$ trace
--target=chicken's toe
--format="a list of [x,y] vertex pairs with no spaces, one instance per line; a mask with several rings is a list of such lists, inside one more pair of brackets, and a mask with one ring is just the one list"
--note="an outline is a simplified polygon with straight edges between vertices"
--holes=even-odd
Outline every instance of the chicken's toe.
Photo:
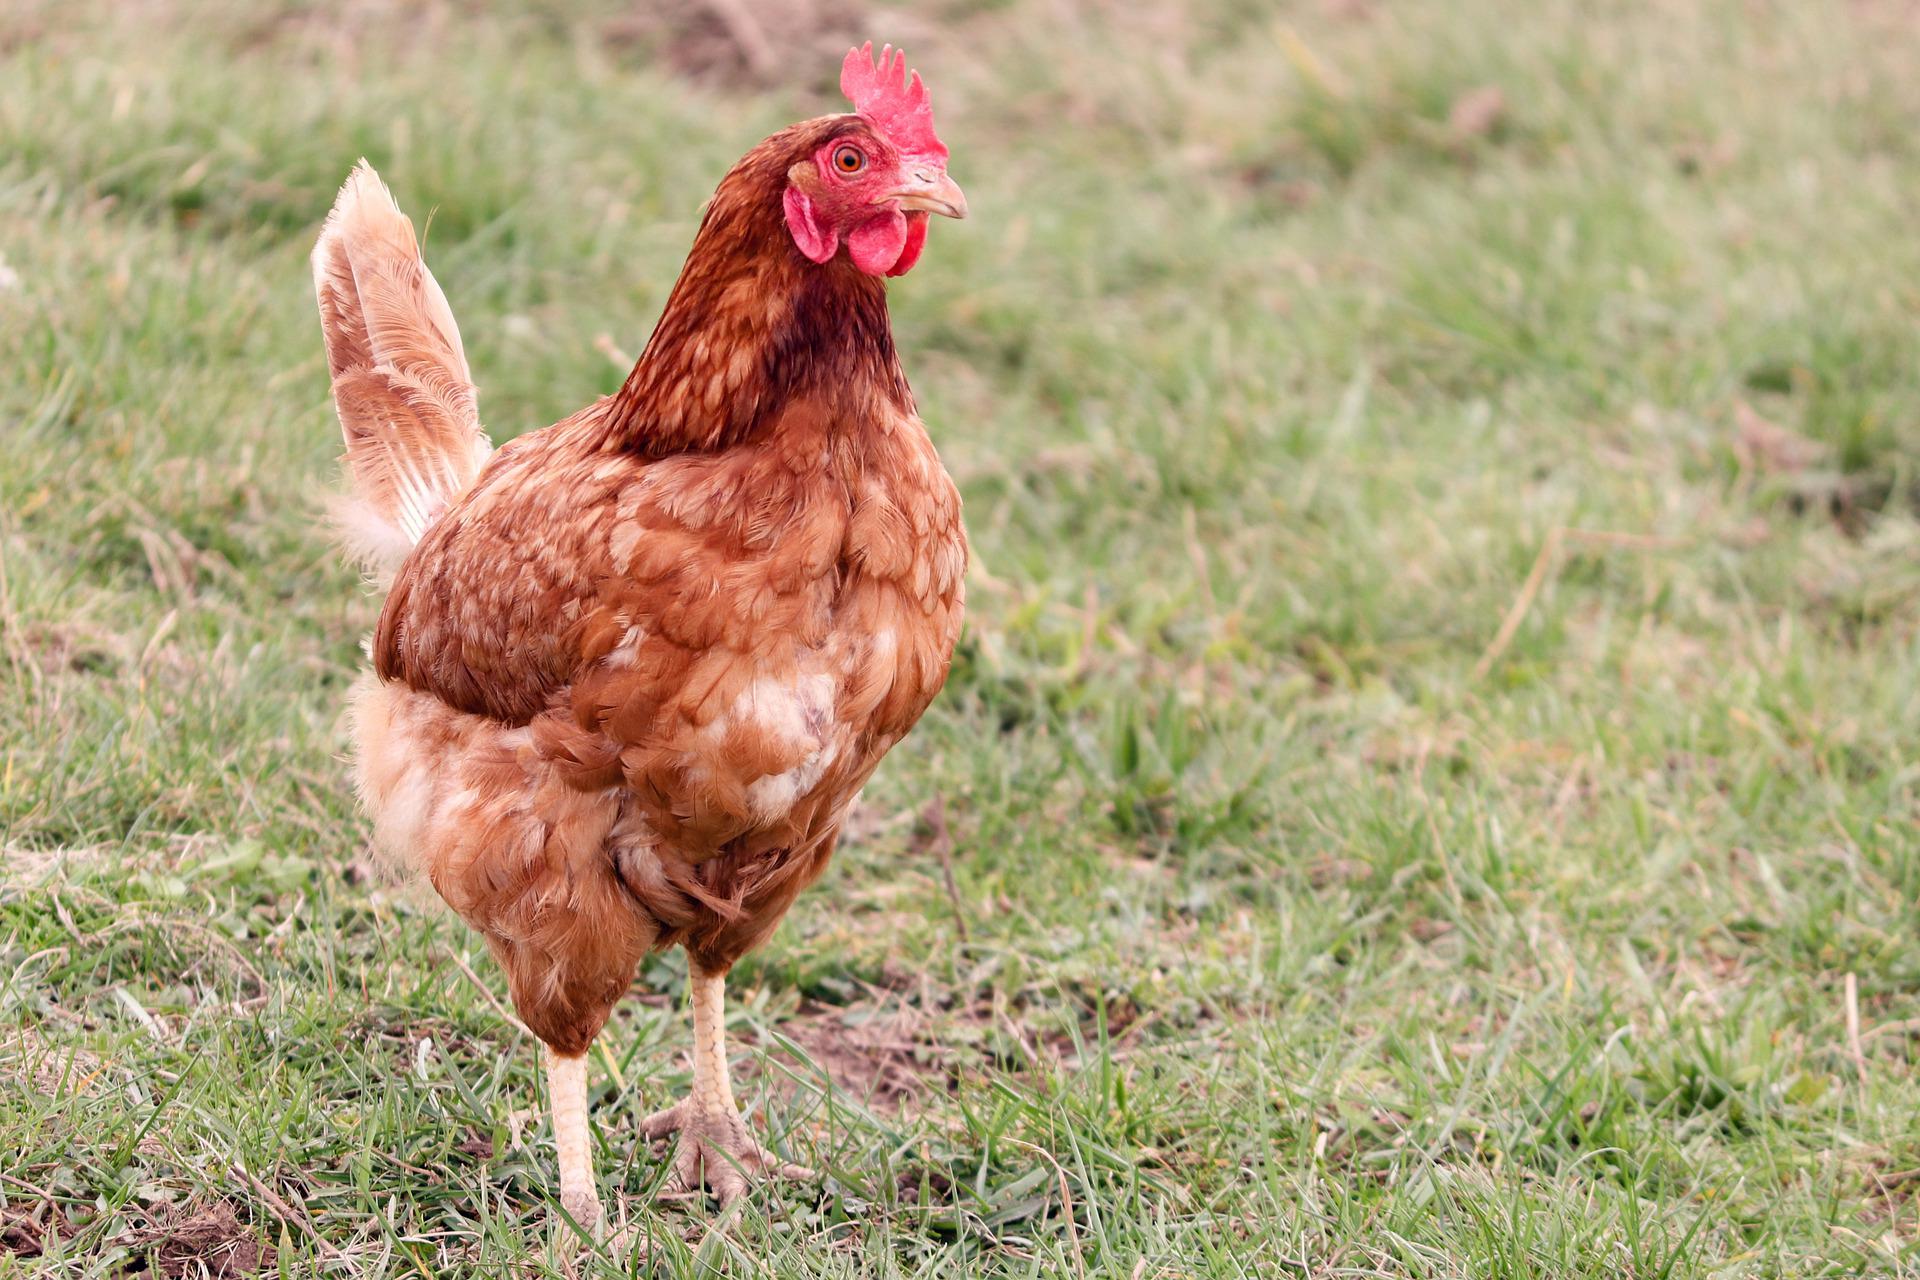
[[748,1188],[747,1180],[738,1170],[730,1166],[722,1166],[709,1176],[710,1189],[720,1208],[725,1209],[743,1198]]
[[639,1125],[641,1134],[649,1141],[657,1140],[680,1131],[685,1125],[685,1118],[689,1111],[690,1099],[684,1099],[672,1105],[656,1111],[643,1118]]
[[784,1160],[754,1138],[737,1112],[710,1113],[696,1108],[686,1099],[641,1121],[641,1130],[650,1140],[679,1133],[669,1188],[670,1194],[697,1194],[704,1185],[724,1208],[744,1196],[753,1181],[766,1178],[812,1179],[812,1169]]

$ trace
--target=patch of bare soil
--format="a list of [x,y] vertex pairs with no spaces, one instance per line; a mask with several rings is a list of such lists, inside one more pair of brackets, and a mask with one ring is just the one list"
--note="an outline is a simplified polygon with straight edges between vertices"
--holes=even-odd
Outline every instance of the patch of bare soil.
[[77,621],[60,623],[26,623],[19,633],[26,657],[41,676],[63,672],[111,675],[118,671],[128,659],[125,642],[104,628]]
[[263,1274],[274,1266],[274,1249],[258,1240],[252,1230],[240,1221],[230,1203],[223,1201],[186,1211],[120,1238],[118,1242],[144,1252],[144,1269],[129,1270],[128,1276],[149,1276],[157,1280],[219,1280]]
[[933,1088],[944,1089],[950,1078],[947,1055],[929,1030],[926,1013],[891,995],[885,999],[840,1006],[809,1000],[780,1024],[780,1032],[801,1046],[839,1091],[876,1110],[897,1111],[903,1103]]
[[50,1251],[48,1245],[51,1240],[70,1238],[77,1231],[57,1206],[49,1202],[43,1202],[32,1209],[0,1209],[0,1255],[24,1258],[37,1258]]
[[683,75],[720,85],[768,86],[792,79],[795,69],[837,65],[849,46],[864,42],[869,13],[857,0],[770,0],[764,3],[745,0],[665,0],[661,3],[633,5],[630,12],[606,24],[602,37],[615,48],[637,47],[657,54]]
[[0,1082],[22,1084],[39,1096],[52,1097],[64,1087],[76,1093],[91,1093],[104,1065],[98,1055],[76,1047],[51,1044],[33,1026],[27,1026],[0,1040]]

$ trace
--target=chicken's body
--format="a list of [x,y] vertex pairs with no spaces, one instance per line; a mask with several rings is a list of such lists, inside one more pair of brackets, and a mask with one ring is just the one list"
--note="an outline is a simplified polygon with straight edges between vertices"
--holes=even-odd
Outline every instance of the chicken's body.
[[[684,1130],[681,1171],[733,1199],[749,1173],[776,1167],[738,1120],[719,1039],[722,979],[737,958],[765,940],[798,893],[824,870],[848,807],[885,752],[909,730],[943,684],[960,623],[966,547],[957,494],[919,420],[893,348],[882,282],[854,251],[822,261],[799,242],[781,195],[801,157],[838,144],[863,117],[830,117],[790,128],[753,150],[722,183],[649,348],[619,393],[492,453],[469,482],[459,476],[470,432],[429,420],[427,463],[403,455],[405,416],[457,419],[473,405],[457,334],[432,311],[438,291],[414,255],[421,341],[381,363],[382,304],[368,284],[370,254],[393,252],[396,210],[368,169],[350,181],[316,256],[327,330],[355,486],[400,526],[422,511],[417,543],[398,565],[371,647],[373,667],[352,695],[357,780],[384,852],[431,884],[490,944],[524,1023],[548,1046],[564,1204],[579,1218],[597,1218],[585,1137],[584,1054],[650,948],[684,944],[690,956],[696,1029],[693,1094],[647,1123],[648,1131]],[[372,380],[394,403],[343,392]]]

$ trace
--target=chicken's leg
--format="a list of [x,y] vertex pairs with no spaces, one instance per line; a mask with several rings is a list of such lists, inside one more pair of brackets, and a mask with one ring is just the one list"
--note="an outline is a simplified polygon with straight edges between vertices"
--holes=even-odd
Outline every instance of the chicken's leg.
[[689,972],[694,1025],[693,1080],[690,1095],[674,1105],[645,1118],[640,1129],[649,1140],[679,1131],[681,1138],[675,1162],[675,1179],[689,1191],[705,1183],[725,1207],[746,1192],[748,1175],[809,1178],[812,1170],[783,1161],[752,1137],[742,1120],[732,1092],[724,1039],[724,973],[707,973],[695,967]]
[[585,1231],[596,1231],[602,1215],[593,1174],[591,1141],[587,1115],[586,1080],[586,1055],[566,1057],[548,1048],[546,1063],[559,1173],[561,1205]]

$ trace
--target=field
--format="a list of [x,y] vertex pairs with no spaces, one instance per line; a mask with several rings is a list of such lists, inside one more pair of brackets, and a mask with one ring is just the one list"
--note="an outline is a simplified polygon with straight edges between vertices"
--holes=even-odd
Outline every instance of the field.
[[973,218],[936,227],[922,266],[892,287],[896,331],[926,419],[964,493],[975,550],[968,628],[947,692],[874,780],[835,866],[733,981],[731,1035],[753,1121],[825,1180],[763,1191],[731,1211],[653,1198],[667,1167],[634,1126],[687,1084],[684,961],[659,956],[604,1037],[591,1074],[603,1192],[650,1240],[657,1274],[804,1277],[1792,1277],[1920,1274],[1920,233],[1920,13],[1904,0],[1682,0],[1153,5],[1037,0],[871,16],[822,0],[726,27],[727,5],[12,1],[0,28],[0,1277],[639,1275],[639,1258],[589,1257],[551,1227],[553,1154],[533,1042],[501,1016],[500,974],[458,922],[369,881],[338,716],[378,603],[335,555],[319,517],[339,454],[305,258],[335,187],[362,153],[392,182],[453,302],[496,439],[542,425],[615,386],[659,311],[711,186],[745,147],[789,120],[840,108],[833,73],[852,39],[904,39],[930,83]]

